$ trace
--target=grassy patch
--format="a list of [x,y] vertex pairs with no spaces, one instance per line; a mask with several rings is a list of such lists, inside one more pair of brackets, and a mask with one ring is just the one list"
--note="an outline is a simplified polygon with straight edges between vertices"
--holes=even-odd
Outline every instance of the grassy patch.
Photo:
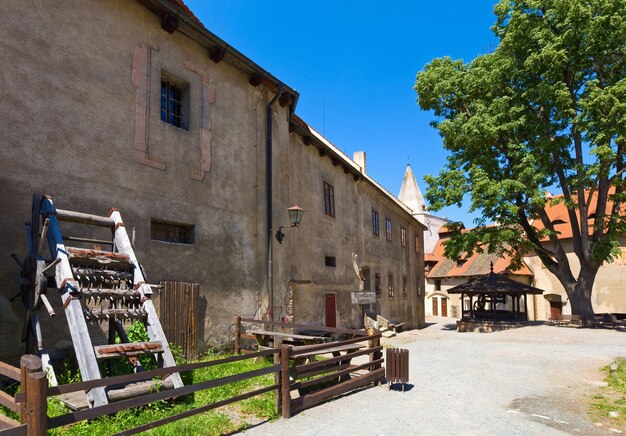
[[621,429],[626,428],[626,358],[620,358],[604,368],[606,375],[606,381],[609,385],[602,389],[601,393],[593,397],[592,408],[592,419],[604,425]]
[[[274,384],[273,373],[216,388],[200,391],[178,402],[161,401],[142,407],[122,411],[112,416],[101,417],[88,423],[82,422],[68,427],[51,430],[50,434],[64,434],[97,436],[108,435],[222,400],[262,387]],[[154,435],[221,434],[242,430],[250,425],[249,420],[257,422],[261,419],[276,419],[273,391],[264,394],[215,410],[189,417],[152,430],[146,433]],[[269,366],[269,362],[254,362],[252,358],[242,361],[196,370],[189,374],[185,374],[185,384],[204,382]],[[63,415],[69,411],[57,398],[50,398],[48,402],[48,417]],[[211,353],[201,361],[208,361],[226,358],[228,354]],[[1,412],[16,419],[16,414],[4,408]],[[13,387],[10,393],[14,394],[17,388]]]

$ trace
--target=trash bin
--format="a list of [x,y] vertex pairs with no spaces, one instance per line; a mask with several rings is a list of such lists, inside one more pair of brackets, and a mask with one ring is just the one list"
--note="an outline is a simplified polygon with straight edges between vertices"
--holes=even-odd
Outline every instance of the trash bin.
[[385,363],[386,367],[386,376],[389,390],[391,388],[393,383],[402,383],[402,390],[404,393],[405,387],[409,380],[409,349],[391,348],[386,348],[386,355]]

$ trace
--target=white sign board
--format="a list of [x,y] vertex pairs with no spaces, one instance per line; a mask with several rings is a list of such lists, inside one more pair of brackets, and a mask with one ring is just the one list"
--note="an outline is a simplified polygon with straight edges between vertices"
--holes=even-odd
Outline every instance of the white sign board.
[[352,291],[351,294],[352,304],[371,304],[376,302],[376,297],[375,292],[371,291],[366,291],[356,292]]

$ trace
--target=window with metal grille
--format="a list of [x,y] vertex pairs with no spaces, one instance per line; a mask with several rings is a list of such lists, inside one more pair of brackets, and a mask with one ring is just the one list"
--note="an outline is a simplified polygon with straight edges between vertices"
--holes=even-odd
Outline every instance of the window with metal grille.
[[189,130],[188,117],[187,110],[188,106],[189,84],[174,77],[170,73],[162,72],[161,83],[161,120],[171,125],[187,130]]
[[324,181],[323,183],[324,193],[324,202],[325,214],[331,217],[335,217],[334,191],[334,186]]
[[386,218],[386,237],[387,241],[392,241],[392,221],[388,218]]
[[393,274],[392,273],[388,273],[388,297],[393,299],[395,291],[394,286]]
[[408,293],[408,286],[407,277],[403,275],[402,282],[403,297],[407,297]]
[[406,230],[404,227],[400,227],[401,237],[401,245],[402,247],[406,247],[407,243],[407,235]]
[[375,288],[376,298],[381,298],[382,293],[381,280],[381,274],[379,273],[375,273]]
[[375,236],[379,236],[379,216],[377,211],[373,209],[372,210],[372,229],[373,233]]
[[195,244],[195,226],[193,225],[169,222],[152,219],[151,224],[151,239],[157,241],[185,244]]

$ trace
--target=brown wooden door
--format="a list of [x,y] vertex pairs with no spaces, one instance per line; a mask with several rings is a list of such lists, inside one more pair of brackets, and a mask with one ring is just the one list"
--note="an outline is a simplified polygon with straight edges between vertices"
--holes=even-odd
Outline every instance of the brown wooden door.
[[432,297],[432,314],[433,316],[437,316],[439,315],[438,306],[438,298],[436,297]]
[[441,316],[446,317],[448,316],[447,311],[447,300],[446,298],[442,298],[441,301],[442,305],[441,312]]
[[562,303],[558,302],[550,302],[550,319],[558,319],[558,316],[562,314]]
[[325,325],[328,327],[336,327],[336,295],[333,293],[326,293],[325,296]]

